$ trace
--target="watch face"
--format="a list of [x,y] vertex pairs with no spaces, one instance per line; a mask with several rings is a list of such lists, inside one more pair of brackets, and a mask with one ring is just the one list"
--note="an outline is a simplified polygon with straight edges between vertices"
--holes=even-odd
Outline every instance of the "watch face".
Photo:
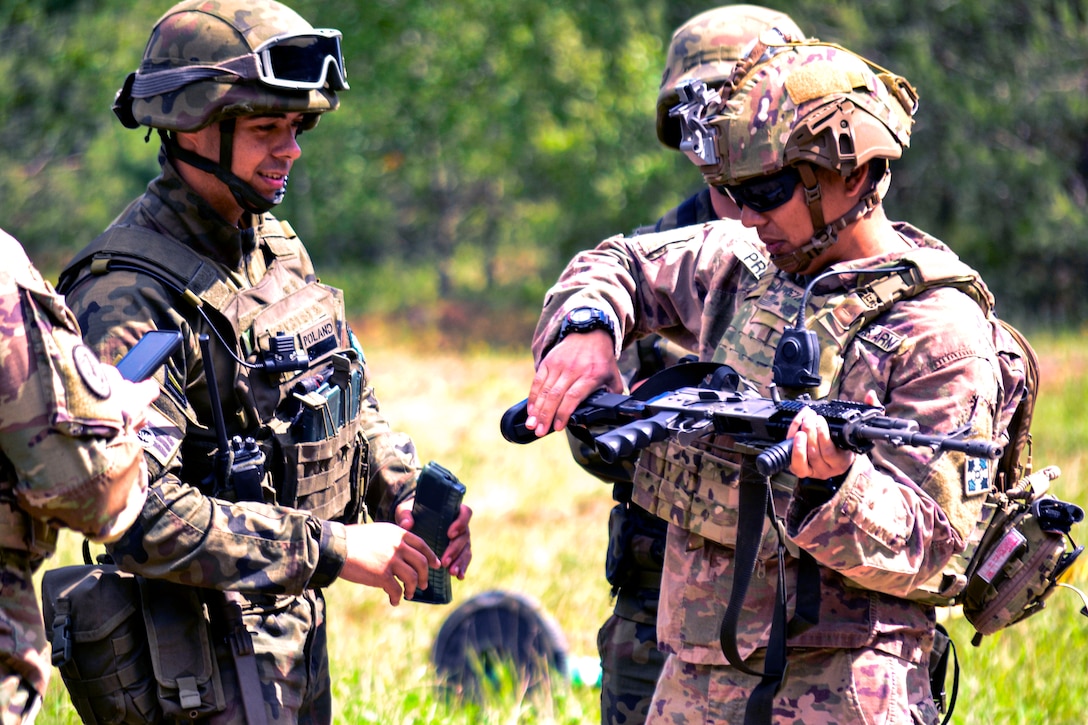
[[579,308],[570,312],[568,318],[572,323],[579,324],[589,322],[593,317],[593,310],[589,308]]

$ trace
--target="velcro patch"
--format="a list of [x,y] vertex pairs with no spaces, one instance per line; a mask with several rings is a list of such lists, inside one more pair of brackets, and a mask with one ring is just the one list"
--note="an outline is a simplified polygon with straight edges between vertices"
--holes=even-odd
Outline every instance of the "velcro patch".
[[984,458],[966,457],[964,467],[964,492],[966,497],[971,497],[987,493],[990,488],[990,461]]
[[814,61],[792,71],[785,81],[786,90],[794,104],[799,105],[810,100],[825,98],[837,94],[846,94],[853,90],[853,81],[849,73],[837,65],[829,61]]
[[761,277],[769,269],[769,265],[766,255],[759,249],[744,239],[737,239],[734,243],[734,253],[741,262],[751,273],[757,279]]
[[862,329],[856,336],[862,339],[887,353],[896,352],[905,340],[905,337],[897,333],[882,325],[874,324]]

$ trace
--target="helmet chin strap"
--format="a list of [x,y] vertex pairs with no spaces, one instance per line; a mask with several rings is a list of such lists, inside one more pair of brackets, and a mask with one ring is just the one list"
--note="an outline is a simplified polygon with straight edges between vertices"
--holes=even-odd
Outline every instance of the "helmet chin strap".
[[287,179],[284,180],[284,185],[271,200],[258,193],[247,183],[231,172],[235,119],[226,119],[220,122],[221,137],[220,146],[220,158],[218,164],[190,150],[181,147],[174,134],[161,129],[159,133],[168,156],[214,176],[228,187],[238,204],[248,213],[260,215],[270,210],[281,202],[285,196]]
[[774,265],[786,273],[794,274],[803,273],[818,256],[838,241],[839,233],[847,227],[859,221],[880,203],[881,195],[877,185],[873,184],[861,200],[837,220],[829,224],[825,223],[821,202],[821,193],[819,183],[811,166],[802,163],[798,167],[802,180],[802,184],[814,229],[819,230],[805,245],[788,254],[772,255],[771,260]]

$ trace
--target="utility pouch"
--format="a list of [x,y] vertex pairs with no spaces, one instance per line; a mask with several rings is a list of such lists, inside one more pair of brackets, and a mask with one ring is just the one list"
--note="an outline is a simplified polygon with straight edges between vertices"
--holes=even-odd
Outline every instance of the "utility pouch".
[[92,725],[159,722],[164,718],[156,695],[155,680],[141,610],[139,587],[136,576],[121,571],[114,565],[76,565],[47,570],[42,577],[42,598],[45,629],[52,648],[52,662],[59,670],[72,702],[83,722]]
[[224,710],[226,705],[218,664],[211,642],[209,613],[197,589],[168,582],[138,577],[142,603],[143,622],[146,627],[149,655],[156,680],[158,701],[166,718],[191,721]]
[[1072,525],[1083,520],[1083,509],[1048,495],[1033,496],[1029,486],[1025,499],[1012,499],[995,515],[972,561],[973,569],[968,572],[968,583],[962,595],[963,614],[977,631],[972,643],[977,645],[983,635],[992,634],[1042,610],[1046,600],[1058,584],[1060,579],[1082,552],[1083,548],[1072,543],[1070,532]]

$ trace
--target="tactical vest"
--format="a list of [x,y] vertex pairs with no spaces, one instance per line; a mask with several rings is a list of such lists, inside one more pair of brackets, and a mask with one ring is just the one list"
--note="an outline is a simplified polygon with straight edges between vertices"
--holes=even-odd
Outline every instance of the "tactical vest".
[[[950,252],[934,248],[916,248],[884,267],[908,267],[907,271],[865,276],[865,282],[854,289],[811,295],[808,307],[816,315],[804,317],[807,329],[816,331],[821,350],[820,387],[810,392],[815,400],[832,396],[838,388],[847,348],[858,335],[892,353],[903,341],[884,337],[879,327],[869,328],[870,323],[898,302],[937,287],[951,286],[969,295],[992,321],[999,353],[1010,350],[1004,329],[991,315],[993,299],[976,273]],[[645,509],[699,536],[734,549],[736,545],[739,464],[729,442],[718,439],[684,448],[671,441],[645,450],[636,473],[633,500]],[[749,381],[770,381],[775,351],[783,329],[796,325],[804,288],[768,265],[754,265],[739,283],[734,313],[715,351],[714,362],[727,363]],[[967,584],[963,574],[994,511],[989,504],[969,539],[967,550],[909,598],[936,604],[945,603]],[[797,480],[787,471],[772,478],[773,505],[779,519],[784,517]],[[775,555],[778,533],[765,523],[759,558],[767,559]],[[1002,375],[1016,380],[1017,371],[1006,367],[1003,359]],[[1001,413],[1010,417],[1016,401]]]
[[[96,239],[65,269],[58,287],[67,291],[87,277],[121,268],[149,275],[176,292],[183,303],[177,311],[191,320],[196,312],[208,321],[252,368],[234,363],[226,351],[216,354],[217,341],[212,347],[216,370],[232,370],[232,396],[223,398],[226,419],[257,443],[266,460],[260,486],[265,501],[311,511],[323,519],[357,522],[367,478],[368,447],[361,420],[362,396],[367,387],[363,355],[348,326],[341,291],[319,283],[308,269],[305,250],[288,224],[266,217],[261,232],[267,272],[253,287],[244,287],[217,265],[180,242],[141,227],[113,226]],[[216,490],[210,457],[217,445],[214,431],[205,434],[192,426],[182,443],[183,480],[225,500],[244,498],[235,487]]]

